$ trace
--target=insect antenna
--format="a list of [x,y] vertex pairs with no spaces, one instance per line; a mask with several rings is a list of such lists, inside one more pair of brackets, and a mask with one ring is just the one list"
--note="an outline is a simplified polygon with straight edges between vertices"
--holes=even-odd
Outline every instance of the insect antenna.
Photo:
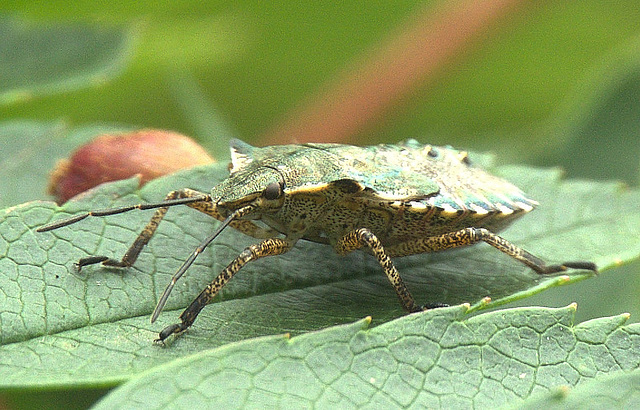
[[195,197],[181,198],[168,200],[156,203],[146,203],[94,211],[88,212],[65,219],[55,221],[37,228],[35,232],[45,232],[53,230],[76,223],[90,216],[107,216],[127,212],[136,209],[143,210],[166,207],[209,200],[209,195],[200,195]]
[[232,212],[221,224],[214,233],[205,239],[187,259],[173,276],[161,297],[160,297],[151,317],[151,323],[154,323],[162,311],[168,299],[168,298],[176,283],[180,278],[193,263],[199,254],[203,252],[210,243],[234,220],[239,218],[249,213],[256,208],[254,205],[247,205]]

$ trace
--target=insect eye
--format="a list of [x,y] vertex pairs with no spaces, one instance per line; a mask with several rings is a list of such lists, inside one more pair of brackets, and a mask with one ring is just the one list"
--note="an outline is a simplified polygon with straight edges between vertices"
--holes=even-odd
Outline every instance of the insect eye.
[[271,183],[264,189],[263,194],[264,198],[268,200],[274,200],[280,198],[283,193],[282,187],[279,183],[273,182],[275,183]]

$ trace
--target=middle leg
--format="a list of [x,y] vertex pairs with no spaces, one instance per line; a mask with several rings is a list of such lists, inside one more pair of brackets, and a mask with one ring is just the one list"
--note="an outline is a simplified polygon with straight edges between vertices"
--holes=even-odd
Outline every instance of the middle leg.
[[335,249],[338,254],[343,255],[365,246],[371,249],[392,285],[397,294],[404,309],[410,312],[415,312],[420,311],[426,308],[441,307],[447,305],[439,304],[435,304],[422,307],[416,304],[415,300],[409,291],[392,261],[385,251],[379,239],[367,228],[360,228],[347,234],[339,240],[335,246]]

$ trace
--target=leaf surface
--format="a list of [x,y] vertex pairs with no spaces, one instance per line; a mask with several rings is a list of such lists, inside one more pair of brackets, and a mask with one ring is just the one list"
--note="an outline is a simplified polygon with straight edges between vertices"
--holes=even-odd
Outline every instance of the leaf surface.
[[131,51],[134,37],[132,31],[116,28],[102,28],[80,24],[50,25],[51,26],[31,25],[21,20],[4,16],[0,21],[0,56],[0,104],[10,104],[30,99],[36,96],[64,92],[99,84],[114,76],[122,70]]
[[[377,324],[404,314],[391,287],[374,258],[359,251],[339,258],[330,247],[301,241],[290,253],[249,264],[227,285],[216,301],[205,309],[192,328],[164,350],[151,343],[159,330],[177,320],[179,309],[184,308],[217,273],[253,239],[228,229],[198,260],[177,285],[161,318],[152,326],[147,320],[158,298],[179,265],[212,230],[217,221],[186,207],[172,208],[158,231],[133,268],[123,270],[91,266],[76,274],[72,264],[83,256],[100,254],[120,258],[153,211],[127,213],[105,218],[89,218],[79,223],[47,233],[35,233],[36,226],[85,210],[160,200],[169,190],[188,187],[205,191],[227,175],[223,164],[190,169],[151,182],[138,191],[136,179],[104,185],[58,208],[50,202],[33,202],[4,210],[0,220],[0,316],[0,379],[5,387],[116,383],[179,357],[238,340],[286,332],[297,334],[371,316]],[[520,186],[544,205],[506,230],[503,236],[550,261],[590,259],[604,270],[640,254],[640,214],[621,210],[637,209],[640,195],[616,184],[561,180],[559,171],[505,166],[494,170]],[[586,278],[592,274],[573,270],[562,276],[541,277],[485,244],[464,249],[396,259],[399,270],[419,302],[476,303],[475,308],[485,307],[481,299],[489,295],[498,303],[519,298],[545,288]],[[623,247],[617,239],[622,235],[630,239]],[[608,207],[599,206],[606,200]]]
[[581,383],[575,388],[564,385],[554,388],[547,392],[535,395],[519,405],[517,409],[539,409],[543,408],[549,410],[573,408],[606,409],[616,408],[621,409],[631,409],[640,407],[640,371],[637,369],[630,372],[618,372]]
[[491,312],[465,319],[465,305],[403,317],[369,330],[367,320],[291,338],[276,336],[245,341],[198,353],[159,367],[132,380],[105,397],[95,408],[99,409],[128,407],[165,408],[187,403],[196,407],[245,408],[249,407],[310,408],[352,408],[364,406],[374,408],[492,408],[520,401],[532,394],[546,391],[560,385],[579,386],[599,375],[622,370],[630,371],[640,365],[640,324],[622,326],[628,315],[599,319],[573,326],[574,305],[562,309],[522,308]]
[[120,127],[105,125],[97,125],[81,127],[71,127],[62,122],[48,122],[25,120],[17,120],[0,122],[0,151],[2,155],[0,159],[0,207],[6,207],[37,199],[46,199],[47,181],[58,160],[69,156],[72,151],[81,145],[104,133],[125,131],[125,127]]

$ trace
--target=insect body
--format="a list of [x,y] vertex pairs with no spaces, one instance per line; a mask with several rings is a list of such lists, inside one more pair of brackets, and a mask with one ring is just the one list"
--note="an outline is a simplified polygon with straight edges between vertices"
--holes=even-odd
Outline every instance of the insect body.
[[141,251],[151,238],[170,206],[185,204],[222,221],[222,225],[195,250],[173,277],[152,315],[152,323],[158,317],[174,285],[196,258],[226,226],[230,226],[262,241],[245,249],[206,287],[180,316],[181,322],[167,327],[159,333],[159,342],[190,327],[199,313],[231,278],[248,262],[264,257],[286,253],[301,239],[331,245],[341,256],[362,247],[376,257],[394,288],[404,309],[413,312],[443,304],[417,305],[390,258],[459,247],[484,241],[542,274],[561,272],[569,268],[597,270],[591,262],[569,262],[548,266],[540,259],[494,234],[537,205],[515,186],[472,165],[466,153],[449,148],[424,145],[412,140],[400,144],[363,147],[335,144],[311,144],[275,146],[256,148],[238,140],[231,140],[230,176],[207,193],[184,189],[171,192],[163,202],[90,212],[40,227],[40,232],[59,228],[79,221],[89,216],[105,216],[137,209],[157,209],[153,217],[121,259],[116,260],[101,256],[85,257],[77,263],[78,268],[95,263],[118,267],[132,266]]

